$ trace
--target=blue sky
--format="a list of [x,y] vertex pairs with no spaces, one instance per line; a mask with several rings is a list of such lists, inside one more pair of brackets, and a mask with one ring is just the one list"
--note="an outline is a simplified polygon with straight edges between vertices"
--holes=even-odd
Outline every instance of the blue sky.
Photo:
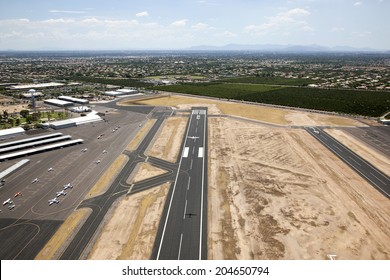
[[236,0],[113,0],[109,1],[75,0],[0,0],[0,50],[14,49],[18,50],[69,49],[73,50],[94,49],[176,49],[199,45],[252,44],[280,44],[303,45],[315,44],[332,47],[337,46],[366,47],[390,50],[390,0]]

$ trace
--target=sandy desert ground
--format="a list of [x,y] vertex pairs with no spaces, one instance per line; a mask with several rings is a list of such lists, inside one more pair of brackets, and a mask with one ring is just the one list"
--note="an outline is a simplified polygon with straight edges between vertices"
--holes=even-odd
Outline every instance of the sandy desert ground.
[[209,244],[209,259],[326,259],[328,254],[336,254],[338,259],[390,259],[390,207],[388,200],[332,154],[305,131],[300,129],[272,128],[224,118],[209,118]]
[[[215,116],[209,118],[208,255],[208,259],[327,259],[328,254],[337,255],[336,259],[390,259],[390,206],[387,199],[302,129],[289,127],[295,125],[363,126],[361,121],[342,117],[249,105],[236,104],[179,96],[172,96],[143,101],[150,105],[174,106],[179,109],[188,109],[192,106],[207,106],[211,115],[228,114],[262,122],[269,125],[258,124],[248,121]],[[93,259],[149,259],[169,186],[165,185],[119,199],[111,211],[88,258]],[[177,158],[188,117],[170,117],[163,125],[146,154],[173,161]],[[388,161],[349,136],[336,131],[334,135],[340,140],[358,150],[363,157],[369,157],[384,168],[388,168]],[[132,178],[143,179],[156,175],[157,170],[143,164]],[[151,120],[127,148],[134,149],[153,124]]]

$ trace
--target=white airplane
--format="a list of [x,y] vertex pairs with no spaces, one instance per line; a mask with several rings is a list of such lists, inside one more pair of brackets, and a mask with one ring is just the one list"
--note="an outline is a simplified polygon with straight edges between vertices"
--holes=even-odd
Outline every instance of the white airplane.
[[313,132],[317,134],[321,134],[320,133],[316,128],[313,128]]
[[103,154],[107,153],[107,151],[105,150],[103,150]]
[[49,172],[54,171],[54,169],[53,168],[49,168],[48,171]]
[[102,161],[98,160],[94,163],[98,164]]
[[197,115],[197,120],[201,119],[200,118],[200,115]]
[[12,204],[14,202],[10,199],[12,198],[10,198],[8,199],[3,202],[3,206],[4,206],[8,204]]
[[32,184],[36,183],[34,182],[39,182],[39,180],[40,179],[36,178],[32,180]]
[[65,190],[69,188],[73,189],[72,188],[74,187],[69,183],[64,185],[63,186],[64,191]]
[[13,210],[11,209],[15,208],[15,204],[12,204],[8,206],[8,209]]
[[63,190],[59,192],[56,192],[56,196],[58,197],[62,195],[65,196],[66,196],[67,192],[66,192]]
[[48,200],[49,206],[55,203],[58,204],[60,201],[56,198],[52,198],[54,199],[50,199]]
[[85,148],[80,151],[82,152],[86,152],[87,150],[87,148]]
[[194,140],[199,138],[200,137],[192,136],[188,136],[187,138],[191,139],[195,139]]

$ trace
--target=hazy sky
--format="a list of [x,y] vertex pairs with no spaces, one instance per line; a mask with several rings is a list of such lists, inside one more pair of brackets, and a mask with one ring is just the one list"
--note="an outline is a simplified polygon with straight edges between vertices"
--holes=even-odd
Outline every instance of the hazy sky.
[[252,44],[276,44],[309,45],[367,47],[390,50],[390,0],[236,0],[104,0],[0,0],[0,50],[14,49],[18,50],[69,49],[73,50],[88,49],[176,49],[199,45]]

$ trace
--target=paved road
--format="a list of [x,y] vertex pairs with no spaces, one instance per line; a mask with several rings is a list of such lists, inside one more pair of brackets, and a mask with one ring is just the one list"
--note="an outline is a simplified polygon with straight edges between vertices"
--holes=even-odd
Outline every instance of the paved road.
[[319,141],[326,147],[347,164],[372,185],[383,194],[390,199],[390,177],[380,171],[368,162],[343,145],[320,128],[305,128],[307,132],[313,136]]
[[207,259],[207,149],[207,108],[199,107],[201,108],[192,108],[192,110],[185,137],[184,144],[181,150],[181,158],[179,163],[179,167],[174,185],[167,199],[167,203],[157,236],[152,256],[153,259]]
[[145,162],[147,156],[144,155],[146,149],[159,129],[165,118],[171,114],[171,110],[164,112],[159,112],[152,114],[158,119],[140,144],[136,151],[132,152],[124,152],[129,158],[128,162],[109,188],[107,192],[97,197],[86,200],[82,202],[79,208],[87,207],[92,209],[93,211],[72,240],[60,257],[60,259],[67,259],[71,260],[85,258],[88,251],[88,246],[95,236],[95,232],[101,224],[106,214],[116,200],[120,197],[129,193],[133,193],[147,189],[174,180],[174,173],[177,169],[177,165],[154,158],[148,156],[148,161],[153,165],[167,170],[169,173],[139,182],[132,186],[127,184],[126,181],[135,168],[138,163]]

